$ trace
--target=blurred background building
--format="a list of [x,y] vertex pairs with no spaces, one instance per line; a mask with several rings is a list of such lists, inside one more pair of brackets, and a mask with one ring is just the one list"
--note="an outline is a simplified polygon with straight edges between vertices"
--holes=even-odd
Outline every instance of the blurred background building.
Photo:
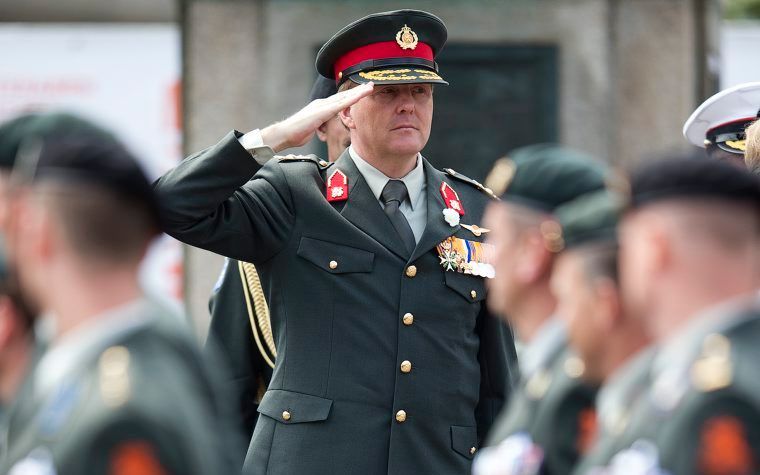
[[[67,108],[88,115],[119,131],[132,148],[145,159],[148,170],[156,177],[187,153],[206,147],[233,128],[245,131],[282,118],[302,107],[315,76],[314,57],[320,45],[346,23],[372,12],[402,8],[424,9],[439,15],[449,27],[449,41],[438,62],[451,86],[437,88],[433,132],[424,154],[438,167],[448,166],[481,180],[494,160],[515,147],[536,142],[555,141],[590,152],[615,164],[632,164],[660,150],[687,146],[680,133],[683,122],[702,100],[721,88],[760,78],[760,63],[754,59],[760,46],[760,0],[420,0],[416,1],[324,0],[66,0],[61,2],[0,0],[0,120],[27,109]],[[179,304],[184,303],[201,337],[208,321],[207,300],[222,264],[222,258],[166,239],[159,244],[144,273],[147,287]],[[301,150],[320,151],[315,143]]]

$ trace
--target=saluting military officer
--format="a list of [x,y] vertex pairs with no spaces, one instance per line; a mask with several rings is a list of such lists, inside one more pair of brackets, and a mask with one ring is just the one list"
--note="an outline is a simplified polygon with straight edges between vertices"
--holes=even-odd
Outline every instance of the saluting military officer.
[[566,323],[570,345],[584,363],[585,371],[582,378],[592,384],[601,385],[596,401],[597,430],[593,441],[573,472],[580,474],[611,456],[610,441],[627,426],[629,408],[646,394],[645,387],[652,351],[647,345],[651,342],[640,319],[633,318],[625,312],[619,289],[617,225],[624,205],[624,198],[617,192],[602,190],[584,195],[558,208],[556,215],[561,227],[563,247],[556,260],[551,283],[552,289],[558,300],[557,312]]
[[[494,198],[482,185],[453,171],[440,172],[419,154],[429,138],[433,106],[433,84],[445,84],[434,60],[446,41],[446,27],[438,17],[415,9],[372,14],[343,28],[321,48],[316,62],[319,73],[337,82],[339,94],[313,103],[282,122],[244,135],[234,131],[214,146],[188,158],[154,185],[167,218],[167,232],[189,244],[256,264],[270,308],[277,355],[273,378],[258,408],[259,414],[243,472],[253,474],[333,473],[392,474],[467,474],[473,456],[510,390],[509,383],[516,358],[510,329],[489,315],[485,307],[485,278],[492,273],[480,224],[485,205]],[[311,157],[288,157],[270,160],[274,152],[305,143],[319,125],[337,113],[350,131],[351,147],[333,164]]]
[[517,337],[526,345],[520,354],[521,384],[506,409],[502,411],[488,437],[489,448],[480,453],[474,467],[475,475],[522,473],[567,474],[586,446],[594,429],[593,399],[596,389],[582,380],[583,362],[567,348],[566,328],[556,313],[556,300],[549,287],[556,252],[561,249],[559,227],[553,214],[558,207],[582,194],[604,187],[605,168],[598,162],[577,152],[554,145],[542,144],[519,149],[496,163],[486,184],[503,193],[501,203],[490,205],[485,226],[490,229],[488,241],[495,246],[496,277],[490,281],[489,304],[494,312],[506,317],[513,326]]
[[35,115],[30,126],[15,147],[17,155],[8,232],[10,256],[18,273],[21,291],[46,317],[50,332],[46,350],[30,375],[31,389],[10,415],[7,451],[0,461],[0,473],[116,474],[123,473],[159,474],[176,473],[216,475],[235,471],[231,456],[236,442],[222,401],[218,400],[210,369],[206,367],[196,343],[182,322],[142,296],[138,282],[138,266],[152,238],[159,233],[161,220],[151,187],[135,159],[110,134],[89,123],[66,114]]
[[745,128],[760,117],[760,82],[751,82],[738,85],[721,91],[707,99],[692,113],[683,126],[683,133],[687,140],[694,145],[706,149],[706,154],[711,158],[728,161],[740,165],[744,165],[744,155],[746,151],[746,139]]
[[[250,440],[257,417],[257,407],[271,378],[276,352],[272,333],[269,309],[263,291],[258,273],[253,264],[231,259],[227,259],[209,302],[211,319],[206,348],[213,358],[222,358],[228,370],[227,375],[230,379],[228,385],[238,404],[240,412],[239,420],[243,434]],[[329,161],[334,162],[351,143],[348,130],[336,114],[317,128],[318,139],[326,144]],[[320,75],[315,81],[310,94],[309,102],[334,95],[337,91],[335,82]]]
[[631,420],[624,432],[616,437],[619,450],[608,463],[611,473],[730,474],[758,473],[760,467],[760,388],[757,365],[760,354],[757,343],[760,338],[760,303],[757,298],[760,239],[760,179],[741,168],[700,156],[670,157],[644,167],[631,177],[631,202],[620,225],[620,265],[621,285],[627,313],[642,320],[658,345],[650,368],[645,397],[641,397],[630,413]]

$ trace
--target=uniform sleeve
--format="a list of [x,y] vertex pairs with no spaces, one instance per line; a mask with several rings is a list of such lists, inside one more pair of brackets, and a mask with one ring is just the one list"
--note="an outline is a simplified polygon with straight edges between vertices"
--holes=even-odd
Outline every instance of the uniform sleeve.
[[191,466],[193,459],[182,452],[188,446],[181,444],[171,444],[181,438],[179,434],[174,434],[165,427],[146,423],[139,416],[130,421],[126,420],[101,426],[97,432],[88,434],[86,438],[77,442],[77,450],[70,452],[58,469],[59,475],[166,475],[193,474],[198,472]]
[[590,447],[596,433],[596,415],[594,403],[594,389],[581,383],[581,381],[575,381],[556,409],[556,427],[563,429],[556,432],[548,442],[545,462],[548,473],[570,473],[582,455],[586,453]]
[[682,448],[673,452],[673,464],[664,461],[665,467],[677,473],[689,473],[705,475],[718,475],[731,474],[735,475],[760,473],[760,412],[750,403],[737,395],[718,393],[714,396],[704,396],[710,400],[700,406],[689,420],[690,427],[681,428],[682,435],[690,441],[685,444],[679,444]]
[[231,132],[217,144],[185,159],[176,167],[157,180],[154,185],[166,233],[187,244],[230,257],[250,262],[265,261],[282,249],[291,231],[294,221],[292,198],[285,178],[276,160],[271,160],[263,167],[237,142],[238,132]]
[[491,426],[508,399],[517,383],[519,375],[513,334],[511,328],[504,322],[495,316],[491,315],[484,305],[479,315],[477,328],[480,338],[480,346],[478,356],[481,371],[480,396],[476,411],[476,416],[478,439],[481,444],[485,439]]
[[245,300],[239,266],[239,261],[230,260],[223,271],[219,285],[212,295],[210,304],[211,318],[208,337],[204,350],[210,358],[214,358],[226,367],[230,379],[224,385],[230,388],[230,396],[237,404],[240,427],[246,437],[250,439],[257,417],[257,395],[260,382],[268,383],[269,375],[268,367],[253,341],[251,325]]

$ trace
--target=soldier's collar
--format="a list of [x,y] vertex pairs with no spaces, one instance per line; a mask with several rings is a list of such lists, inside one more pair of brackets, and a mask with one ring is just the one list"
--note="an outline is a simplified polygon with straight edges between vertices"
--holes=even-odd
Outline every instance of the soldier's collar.
[[[354,150],[353,146],[349,146],[348,151],[357,168],[367,183],[376,199],[380,200],[381,193],[390,178],[367,162]],[[400,179],[407,187],[411,209],[414,211],[420,195],[425,187],[425,179],[422,156],[418,152],[417,157],[417,163],[414,169],[405,176]]]

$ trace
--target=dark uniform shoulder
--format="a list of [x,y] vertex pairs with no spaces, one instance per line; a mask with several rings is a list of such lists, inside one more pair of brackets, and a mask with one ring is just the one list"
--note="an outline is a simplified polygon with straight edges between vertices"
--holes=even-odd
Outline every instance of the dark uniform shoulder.
[[277,162],[282,163],[286,163],[309,162],[313,163],[321,169],[326,169],[330,167],[334,163],[332,163],[320,158],[313,154],[303,155],[290,154],[282,156],[277,156],[273,157]]
[[457,172],[450,168],[444,168],[443,170],[447,175],[460,181],[468,184],[474,187],[489,196],[491,199],[498,200],[498,198],[491,189],[486,187],[479,182],[462,174]]

